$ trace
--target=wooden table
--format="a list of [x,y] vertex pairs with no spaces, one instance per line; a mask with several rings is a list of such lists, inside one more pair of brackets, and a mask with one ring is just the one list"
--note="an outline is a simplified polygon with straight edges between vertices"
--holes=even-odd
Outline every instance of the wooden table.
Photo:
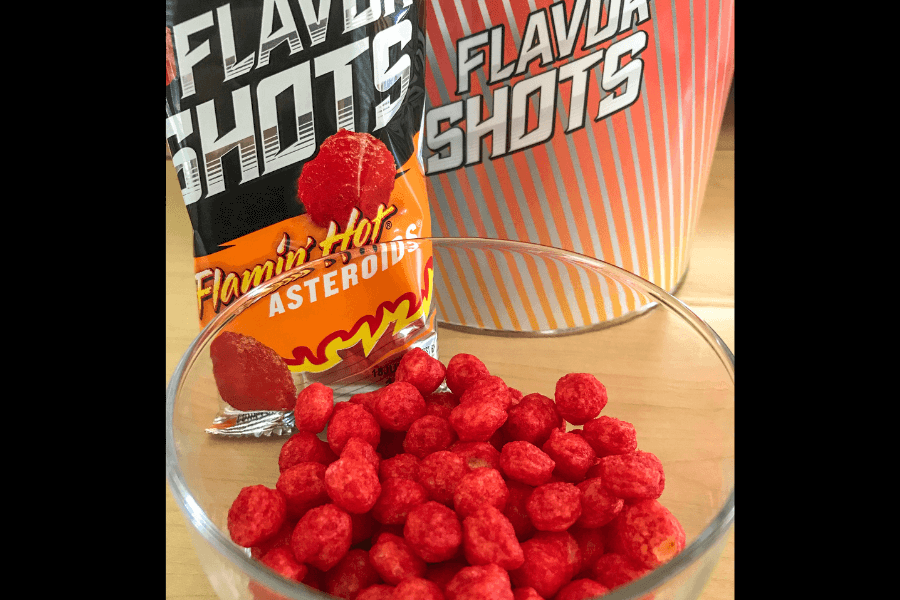
[[[718,144],[691,254],[690,268],[683,284],[676,295],[712,326],[734,352],[734,109],[732,100],[728,106]],[[191,228],[171,162],[167,159],[166,168],[166,377],[168,381],[179,359],[198,331],[195,306]],[[172,600],[218,600],[203,571],[191,543],[184,517],[166,487],[166,598]],[[730,600],[734,598],[734,537],[732,531],[717,565],[702,595],[701,600]]]

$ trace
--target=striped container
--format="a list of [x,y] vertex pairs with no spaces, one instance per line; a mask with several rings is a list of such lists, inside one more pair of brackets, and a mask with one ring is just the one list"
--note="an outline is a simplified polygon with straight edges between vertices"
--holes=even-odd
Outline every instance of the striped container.
[[[734,0],[428,0],[425,134],[422,151],[428,177],[434,236],[506,238],[567,249],[603,260],[643,277],[670,292],[676,289],[687,270],[692,235],[700,209],[734,68]],[[462,255],[444,262],[455,266],[436,274],[438,318],[445,323],[490,330],[563,331],[605,323],[642,308],[642,300],[621,289],[600,289],[565,272],[523,260],[481,265]],[[533,280],[553,280],[557,295],[534,304]],[[516,303],[530,302],[527,319],[517,318]]]

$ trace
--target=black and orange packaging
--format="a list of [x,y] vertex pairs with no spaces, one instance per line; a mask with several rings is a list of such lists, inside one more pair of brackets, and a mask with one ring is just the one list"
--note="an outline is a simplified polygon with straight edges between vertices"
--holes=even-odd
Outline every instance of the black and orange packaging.
[[[300,270],[296,281],[252,305],[228,326],[228,330],[272,350],[287,365],[298,391],[313,380],[335,386],[345,396],[385,385],[404,351],[419,346],[436,356],[431,261],[404,255],[405,243],[432,234],[420,142],[424,108],[425,0],[256,0],[166,0],[166,136],[194,235],[195,275],[199,323],[202,328],[233,302],[280,274],[328,256],[337,257]],[[266,435],[289,432],[287,409],[248,405],[238,408],[223,402],[222,411],[209,431],[227,435]],[[366,260],[347,264],[350,255],[367,252]]]

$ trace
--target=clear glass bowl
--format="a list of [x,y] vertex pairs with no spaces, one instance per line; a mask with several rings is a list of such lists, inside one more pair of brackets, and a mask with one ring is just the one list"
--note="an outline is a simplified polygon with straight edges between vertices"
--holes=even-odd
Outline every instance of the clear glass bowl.
[[[647,575],[604,596],[608,600],[651,597],[657,600],[698,598],[717,562],[734,520],[734,356],[719,336],[684,304],[660,288],[615,266],[576,253],[519,242],[460,238],[415,240],[416,251],[433,252],[437,298],[441,300],[444,264],[465,265],[459,257],[467,257],[471,264],[496,265],[526,259],[542,272],[566,274],[592,289],[632,298],[630,312],[593,327],[551,332],[479,330],[454,324],[437,325],[439,357],[445,364],[455,354],[463,352],[479,356],[493,373],[524,394],[536,392],[552,397],[556,380],[570,372],[592,373],[607,387],[609,399],[603,413],[635,424],[640,449],[656,454],[665,466],[666,488],[659,500],[680,520],[687,534],[687,547],[671,561]],[[240,317],[245,308],[297,279],[291,270],[250,291],[219,314],[194,340],[179,363],[166,390],[166,474],[171,493],[185,515],[197,554],[216,594],[224,600],[255,600],[251,588],[272,598],[303,599],[329,597],[313,589],[285,580],[249,557],[248,552],[231,541],[226,528],[226,513],[241,487],[260,483],[274,488],[278,475],[277,456],[288,436],[229,438],[206,433],[221,407],[212,372],[208,346],[221,329]],[[521,301],[505,270],[496,274],[508,303]],[[594,295],[582,299],[601,308],[609,299]],[[549,288],[535,290],[540,296],[554,292]]]

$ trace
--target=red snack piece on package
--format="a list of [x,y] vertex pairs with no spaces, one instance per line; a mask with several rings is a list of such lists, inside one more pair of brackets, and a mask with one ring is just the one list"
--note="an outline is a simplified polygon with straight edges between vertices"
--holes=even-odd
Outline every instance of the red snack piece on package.
[[459,571],[469,565],[462,562],[452,560],[429,564],[426,573],[425,578],[437,584],[443,594],[446,590],[446,586]]
[[447,585],[445,596],[446,600],[514,600],[509,575],[506,570],[494,564],[480,566],[471,566],[461,569]]
[[460,480],[453,495],[453,504],[458,515],[463,519],[470,515],[483,504],[488,504],[496,508],[500,511],[504,510],[509,498],[509,491],[505,481],[498,470],[487,467],[481,467],[471,471]]
[[382,483],[381,493],[371,512],[373,518],[382,524],[395,525],[404,525],[410,509],[429,500],[425,488],[413,480],[394,477],[386,480]]
[[552,475],[556,465],[555,461],[539,448],[529,442],[523,441],[513,441],[505,444],[500,455],[501,470],[509,478],[536,487],[548,482]]
[[328,495],[337,506],[349,513],[365,513],[372,509],[381,494],[381,485],[376,468],[370,463],[366,461],[342,457],[327,467],[325,474],[325,485]]
[[567,532],[539,532],[532,538],[521,544],[525,558],[523,565],[519,568],[510,572],[510,577],[515,587],[531,587],[543,598],[552,598],[562,586],[569,582],[576,572],[580,571],[581,560],[577,543]]
[[507,420],[507,412],[498,403],[488,400],[477,400],[463,403],[452,409],[449,421],[458,435],[460,441],[467,442],[488,442]]
[[457,434],[447,419],[438,416],[426,415],[414,421],[409,427],[403,442],[403,452],[422,458],[432,453],[448,449],[457,440]]
[[378,573],[372,565],[367,551],[360,549],[350,549],[337,565],[324,574],[323,591],[334,596],[348,600],[355,600],[361,590],[382,581]]
[[418,476],[418,481],[427,491],[430,499],[450,506],[453,501],[453,495],[460,481],[470,470],[461,456],[453,452],[445,450],[432,453],[422,458],[419,463]]
[[460,397],[460,404],[473,401],[491,401],[496,403],[505,411],[509,409],[512,400],[509,389],[507,385],[501,377],[488,375],[474,382],[466,388]]
[[536,531],[527,510],[527,502],[535,488],[513,480],[508,480],[506,483],[510,494],[504,514],[508,518],[512,525],[520,542],[526,540]]
[[375,584],[360,591],[356,597],[356,600],[393,600],[393,595],[396,587],[385,584]]
[[436,563],[452,559],[460,548],[462,543],[462,528],[457,514],[451,509],[445,505],[434,501],[430,501],[413,507],[408,514],[403,533],[405,539],[415,553],[428,563]]
[[571,373],[560,378],[557,382],[555,390],[555,399],[557,410],[564,420],[575,425],[582,425],[598,416],[607,403],[607,392],[605,386],[592,375],[585,373]]
[[297,397],[294,412],[296,429],[317,434],[323,430],[327,424],[334,410],[333,389],[318,382],[314,382],[302,390]]
[[564,482],[547,483],[534,489],[527,502],[526,509],[536,529],[540,531],[565,531],[577,521],[582,514],[581,501],[582,491],[574,485]]
[[425,414],[425,401],[422,395],[412,384],[404,382],[394,382],[381,389],[375,401],[372,413],[379,425],[386,430],[396,432],[407,431],[412,423]]
[[337,565],[350,549],[352,537],[352,520],[349,514],[334,504],[327,504],[310,509],[298,522],[291,537],[291,548],[297,561],[311,565],[323,571],[327,571]]
[[510,570],[520,567],[524,561],[524,555],[512,524],[499,510],[488,504],[483,504],[462,521],[463,535],[463,551],[467,561],[471,565],[497,564],[505,569]]
[[341,452],[340,458],[348,458],[357,460],[361,460],[370,464],[378,471],[380,466],[381,459],[375,449],[368,442],[361,438],[351,437],[345,444]]
[[449,450],[463,457],[469,469],[473,469],[481,467],[488,467],[500,470],[500,457],[501,453],[489,442],[457,442],[450,446]]
[[578,544],[581,554],[582,561],[581,573],[584,576],[592,577],[591,568],[598,558],[603,555],[606,550],[605,545],[605,532],[599,528],[584,528],[576,525],[566,530]]
[[685,547],[686,537],[684,530],[673,514],[655,499],[646,499],[625,507],[615,521],[614,536],[617,538],[613,546],[639,565],[650,569],[655,568],[667,562]]
[[576,485],[582,491],[582,514],[577,523],[582,528],[598,528],[608,524],[620,513],[624,506],[624,501],[613,494],[604,486],[602,478],[598,477],[586,480]]
[[582,435],[591,446],[598,457],[621,454],[628,454],[634,452],[637,448],[636,430],[632,424],[609,416],[600,416],[585,423],[582,430]]
[[281,546],[271,550],[259,559],[261,563],[273,570],[283,577],[299,582],[303,580],[308,571],[308,567],[305,565],[296,561],[292,552],[289,547]]
[[279,477],[276,483],[276,488],[285,499],[289,516],[298,519],[310,509],[330,502],[330,498],[326,490],[325,481],[326,466],[316,462],[305,462],[296,465],[280,473]]
[[394,377],[394,382],[406,382],[412,384],[424,396],[433,393],[445,379],[446,368],[439,360],[433,357],[421,348],[414,348],[405,353],[398,364]]
[[177,77],[177,74],[175,64],[174,53],[171,35],[171,29],[166,26],[166,87]]
[[598,596],[608,593],[610,589],[598,582],[588,578],[580,578],[572,581],[562,587],[553,600],[590,600]]
[[339,403],[339,408],[334,411],[328,425],[326,437],[328,444],[334,453],[339,454],[348,440],[352,437],[357,437],[361,438],[373,447],[378,447],[381,435],[381,429],[374,416],[360,404],[353,404],[349,403]]
[[387,205],[393,188],[397,169],[392,155],[385,144],[370,134],[341,129],[323,142],[316,157],[304,165],[298,180],[298,196],[305,206],[307,214],[314,223],[326,228],[332,220],[343,226],[347,224],[353,208],[358,208],[366,217],[374,217],[379,204]]
[[319,438],[314,433],[301,431],[292,435],[283,445],[280,451],[278,462],[279,470],[283,472],[291,467],[301,463],[310,462],[316,462],[327,465],[337,459],[337,455],[333,452],[327,443]]
[[412,549],[404,538],[390,533],[382,533],[369,551],[369,555],[372,565],[384,581],[393,585],[411,577],[422,577],[426,570],[426,564]]
[[452,392],[458,396],[461,396],[469,386],[480,379],[491,376],[485,364],[478,358],[470,354],[461,353],[452,357],[447,365],[445,378],[447,385]]
[[221,398],[233,408],[243,411],[261,410],[280,411],[293,409],[296,403],[297,393],[290,371],[281,357],[272,349],[250,336],[226,331],[219,334],[210,345],[210,357],[212,362],[214,378]]
[[553,430],[563,428],[563,421],[556,408],[555,402],[546,396],[536,393],[525,395],[515,406],[510,407],[507,420],[502,429],[507,441],[527,441],[539,447],[545,443]]
[[287,517],[287,506],[284,496],[276,489],[272,489],[262,485],[254,485],[242,488],[233,502],[227,514],[227,526],[232,540],[240,546],[247,548],[258,545],[278,533]]
[[595,560],[591,570],[593,578],[609,588],[613,589],[629,583],[643,576],[651,570],[635,563],[622,554],[614,552],[607,552]]
[[553,429],[548,439],[541,449],[552,458],[556,464],[554,475],[567,482],[579,482],[583,480],[589,468],[594,465],[596,458],[593,448],[578,434]]
[[381,461],[379,469],[379,475],[382,482],[390,478],[395,477],[403,478],[418,481],[419,463],[419,458],[412,454],[406,453],[402,453]]
[[662,465],[658,458],[650,453],[642,452],[636,452],[631,454],[606,456],[598,460],[598,469],[604,485],[613,495],[626,500],[658,498],[662,494],[664,487],[664,479]]
[[438,585],[433,582],[423,578],[410,578],[402,581],[396,586],[392,600],[445,600],[443,592]]

